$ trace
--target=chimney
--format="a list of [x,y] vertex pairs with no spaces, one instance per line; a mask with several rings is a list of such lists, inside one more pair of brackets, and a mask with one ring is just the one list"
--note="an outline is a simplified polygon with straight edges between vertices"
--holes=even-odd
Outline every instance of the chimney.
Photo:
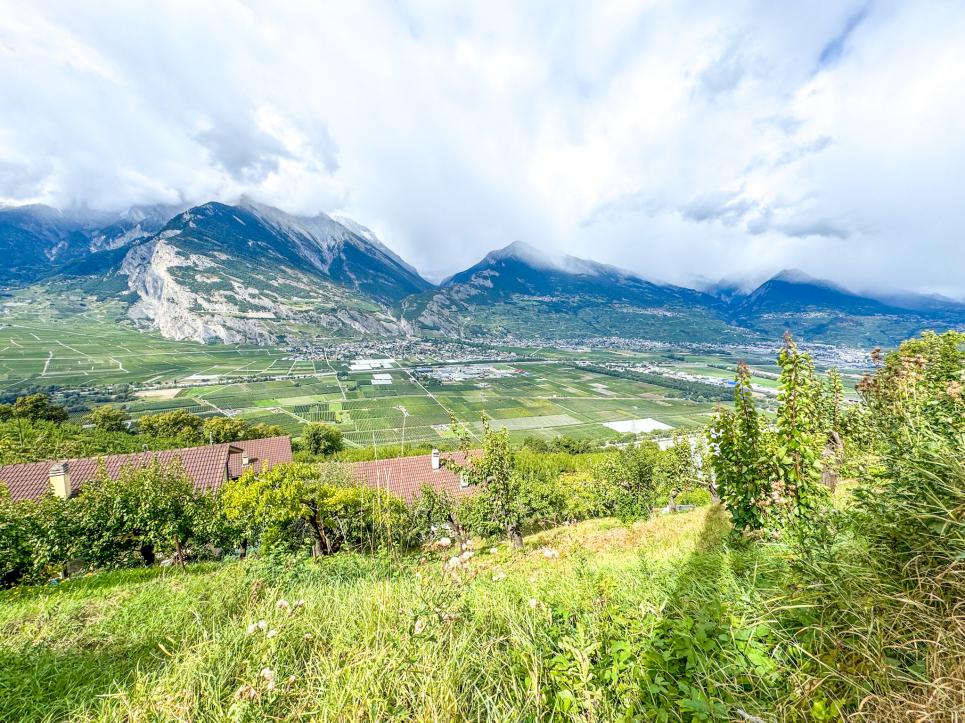
[[49,478],[52,491],[58,498],[67,499],[71,496],[72,491],[70,481],[68,464],[65,462],[52,465],[49,471]]
[[431,466],[433,470],[440,470],[440,453],[438,449],[433,449],[431,455]]

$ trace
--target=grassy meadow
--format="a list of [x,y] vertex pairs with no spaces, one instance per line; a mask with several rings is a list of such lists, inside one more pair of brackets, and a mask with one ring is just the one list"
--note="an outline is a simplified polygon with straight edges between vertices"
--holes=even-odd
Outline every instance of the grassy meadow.
[[514,554],[507,546],[476,547],[474,556],[457,567],[448,567],[449,550],[424,557],[339,555],[327,560],[251,560],[154,570],[127,570],[70,580],[58,586],[0,592],[0,720],[517,720],[554,718],[596,720],[680,718],[734,716],[738,701],[750,711],[778,710],[785,695],[786,677],[766,654],[775,641],[760,620],[755,590],[763,581],[758,559],[728,546],[726,514],[714,506],[625,526],[609,519],[552,529],[527,539],[527,552]]
[[526,538],[526,550],[515,553],[507,544],[476,541],[457,566],[450,563],[458,548],[421,553],[340,554],[320,559],[285,556],[91,574],[53,586],[16,588],[0,592],[0,721],[317,721],[372,720],[792,721],[885,720],[954,721],[965,709],[965,687],[953,681],[963,635],[947,627],[958,619],[930,609],[901,582],[887,588],[860,551],[846,542],[831,557],[795,560],[783,544],[742,544],[731,535],[728,514],[717,505],[625,525],[608,518],[548,529]]

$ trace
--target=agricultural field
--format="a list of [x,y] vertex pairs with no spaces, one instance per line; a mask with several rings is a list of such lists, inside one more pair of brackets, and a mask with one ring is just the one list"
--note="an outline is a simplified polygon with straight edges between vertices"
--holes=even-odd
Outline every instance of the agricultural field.
[[507,428],[512,438],[568,436],[576,438],[611,439],[621,436],[605,423],[650,419],[673,428],[689,429],[705,425],[714,405],[691,402],[672,389],[593,373],[565,364],[551,362],[485,365],[495,376],[446,383],[421,375],[415,367],[403,367],[393,362],[388,370],[347,372],[348,365],[334,365],[341,373],[330,372],[303,379],[196,386],[179,390],[176,396],[165,399],[141,399],[126,405],[132,416],[183,407],[193,412],[240,416],[250,421],[276,424],[296,435],[302,423],[321,422],[337,425],[350,445],[359,446],[454,442],[452,419],[458,420],[472,438],[480,435],[484,413],[495,428]]
[[0,299],[0,392],[9,393],[31,386],[83,387],[122,384],[150,384],[195,381],[226,375],[241,376],[280,375],[290,373],[297,364],[300,370],[314,372],[315,364],[287,361],[283,352],[274,349],[169,341],[156,334],[139,331],[124,315],[119,303],[93,303],[78,294],[65,293],[63,298],[55,299],[46,294],[34,294],[28,289]]
[[[276,425],[295,435],[310,421],[337,425],[349,446],[363,447],[421,443],[445,445],[457,443],[451,422],[455,419],[472,438],[480,435],[484,414],[495,428],[507,428],[515,442],[530,436],[552,438],[559,435],[609,441],[623,436],[616,429],[688,430],[706,425],[715,403],[691,401],[670,384],[666,386],[597,373],[580,367],[579,363],[643,365],[680,378],[709,381],[731,379],[738,357],[726,353],[698,355],[669,350],[647,352],[514,347],[492,348],[493,358],[518,358],[514,361],[455,362],[431,347],[397,359],[378,355],[349,360],[301,358],[285,349],[171,341],[136,328],[118,302],[98,302],[67,286],[60,297],[27,289],[0,298],[0,392],[9,395],[36,387],[71,389],[129,384],[135,396],[122,405],[134,417],[180,408],[203,416],[226,415]],[[750,358],[755,383],[765,391],[777,387],[771,360]]]

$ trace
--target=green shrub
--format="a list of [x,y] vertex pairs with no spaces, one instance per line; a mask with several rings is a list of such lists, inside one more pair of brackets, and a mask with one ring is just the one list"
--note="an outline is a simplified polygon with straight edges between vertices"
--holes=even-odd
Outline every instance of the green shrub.
[[597,477],[609,486],[605,496],[612,501],[612,514],[625,521],[647,519],[652,515],[657,496],[657,486],[656,469],[662,453],[657,444],[652,442],[646,442],[621,449],[618,453],[607,458],[598,466]]
[[33,546],[35,534],[35,524],[36,512],[34,503],[20,504],[11,500],[9,491],[5,485],[0,484],[0,585],[8,585],[17,582],[34,567]]
[[108,405],[104,405],[94,408],[84,419],[85,422],[93,425],[96,429],[107,432],[121,432],[126,431],[126,423],[129,419],[128,413],[115,407]]
[[711,504],[712,500],[710,492],[705,488],[696,488],[680,493],[676,499],[676,504],[681,505],[686,505],[705,506]]
[[68,418],[68,413],[66,409],[60,406],[52,404],[46,394],[40,393],[26,396],[18,397],[10,410],[10,414],[14,418],[34,422],[38,421],[65,422]]
[[343,450],[343,434],[338,428],[331,425],[320,423],[310,423],[303,428],[301,442],[306,449],[313,455],[329,456]]
[[182,409],[177,409],[163,413],[141,416],[138,421],[138,428],[140,432],[150,437],[175,439],[184,444],[199,444],[203,442],[204,422],[201,418]]
[[384,491],[360,486],[344,467],[334,463],[323,464],[291,463],[276,466],[270,471],[257,475],[250,471],[240,478],[225,485],[219,497],[222,510],[228,521],[236,524],[239,536],[257,544],[266,552],[275,549],[293,550],[310,548],[314,556],[330,554],[346,548],[372,550],[407,542],[410,529],[408,510],[401,500]]

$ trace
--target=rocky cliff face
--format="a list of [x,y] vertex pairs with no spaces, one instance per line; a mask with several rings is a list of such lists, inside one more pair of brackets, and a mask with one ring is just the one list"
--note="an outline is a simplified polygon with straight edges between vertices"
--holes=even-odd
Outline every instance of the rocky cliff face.
[[273,209],[207,204],[177,216],[157,235],[130,248],[120,268],[137,299],[130,308],[130,316],[172,339],[272,345],[291,335],[345,336],[405,334],[412,326],[391,316],[385,301],[428,285],[409,268],[399,264],[383,249],[326,216],[300,220]]
[[167,338],[208,342],[271,344],[278,338],[255,319],[238,316],[236,309],[222,299],[206,297],[189,289],[178,282],[174,270],[200,275],[209,264],[203,257],[182,257],[167,236],[155,238],[130,250],[122,263],[122,272],[128,275],[129,287],[139,298],[129,309],[130,316],[155,328]]

